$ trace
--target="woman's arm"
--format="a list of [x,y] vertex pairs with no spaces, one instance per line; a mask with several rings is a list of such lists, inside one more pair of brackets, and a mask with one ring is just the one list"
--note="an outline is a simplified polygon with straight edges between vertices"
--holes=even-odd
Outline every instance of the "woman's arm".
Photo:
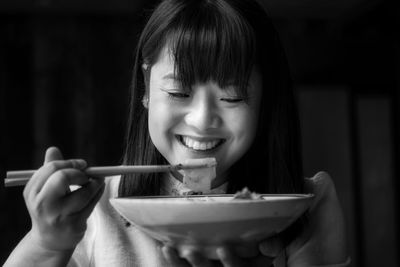
[[69,260],[73,252],[73,249],[61,250],[50,250],[42,246],[36,242],[32,236],[31,230],[19,243],[10,255],[8,259],[3,266],[7,267],[16,266],[16,267],[25,266],[29,267],[31,266],[54,267],[63,266],[67,266]]

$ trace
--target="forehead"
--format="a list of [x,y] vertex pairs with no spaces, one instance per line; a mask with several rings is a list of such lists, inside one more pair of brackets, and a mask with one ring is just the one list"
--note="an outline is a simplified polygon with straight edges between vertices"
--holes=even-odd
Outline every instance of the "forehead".
[[[173,80],[177,80],[176,66],[174,58],[173,53],[169,46],[165,45],[161,50],[158,56],[156,61],[151,68],[152,78],[154,79]],[[248,84],[250,85],[247,90],[252,91],[257,90],[257,91],[261,90],[262,84],[262,79],[261,75],[257,66],[253,66],[249,79]],[[218,83],[218,81],[211,79],[208,82]],[[229,84],[231,86],[235,84]],[[197,81],[196,83],[201,83]]]

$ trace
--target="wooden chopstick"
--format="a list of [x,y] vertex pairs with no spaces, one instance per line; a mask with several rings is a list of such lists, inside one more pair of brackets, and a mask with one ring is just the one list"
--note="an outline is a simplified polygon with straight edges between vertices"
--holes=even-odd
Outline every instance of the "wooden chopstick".
[[[88,176],[97,177],[111,176],[124,174],[135,173],[165,172],[175,171],[179,170],[190,169],[197,169],[213,167],[215,165],[211,165],[208,163],[201,162],[201,163],[184,164],[170,165],[137,165],[127,166],[129,165],[113,166],[89,167],[84,171]],[[20,171],[11,171],[7,172],[7,177],[4,181],[6,187],[25,185],[37,170],[22,170]]]

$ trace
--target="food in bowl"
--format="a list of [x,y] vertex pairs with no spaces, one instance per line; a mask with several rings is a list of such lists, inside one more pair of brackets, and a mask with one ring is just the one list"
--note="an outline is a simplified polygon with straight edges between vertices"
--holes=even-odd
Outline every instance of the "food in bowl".
[[246,187],[239,191],[233,196],[233,199],[251,199],[249,200],[263,199],[262,195],[260,194],[254,193],[256,192],[252,192]]

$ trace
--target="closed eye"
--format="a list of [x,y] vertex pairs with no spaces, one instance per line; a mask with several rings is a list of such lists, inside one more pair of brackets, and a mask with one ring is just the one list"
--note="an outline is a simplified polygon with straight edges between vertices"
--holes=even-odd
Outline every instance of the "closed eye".
[[190,95],[186,93],[176,92],[167,92],[169,97],[174,98],[186,98],[190,97]]
[[243,102],[244,100],[244,98],[222,98],[219,100],[224,101],[230,103],[236,103]]
[[190,97],[190,94],[184,91],[179,89],[175,89],[171,88],[172,89],[167,89],[161,88],[161,91],[165,92],[169,98],[177,100]]

